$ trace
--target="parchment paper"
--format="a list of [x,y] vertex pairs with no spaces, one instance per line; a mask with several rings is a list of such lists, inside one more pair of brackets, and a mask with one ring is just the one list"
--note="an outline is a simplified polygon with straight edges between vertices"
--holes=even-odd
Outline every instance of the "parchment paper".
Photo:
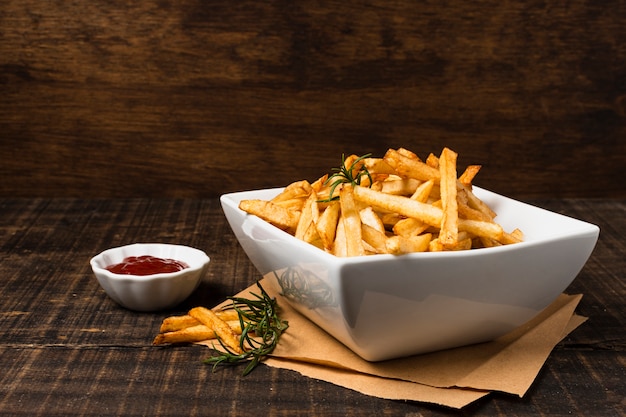
[[[504,392],[522,397],[530,387],[555,345],[587,319],[573,313],[583,295],[560,295],[555,301],[534,319],[505,336],[490,342],[398,359],[374,363],[363,360],[349,349],[293,309],[277,294],[270,291],[269,286],[263,286],[269,294],[277,298],[281,311],[281,318],[289,322],[289,328],[282,336],[276,350],[264,363],[270,366],[296,371],[305,376],[325,381],[369,395],[387,399],[406,400],[433,403],[455,408],[461,408],[495,391]],[[237,295],[244,297],[251,291],[258,294],[258,286],[254,285]],[[200,342],[211,347],[213,342]]]

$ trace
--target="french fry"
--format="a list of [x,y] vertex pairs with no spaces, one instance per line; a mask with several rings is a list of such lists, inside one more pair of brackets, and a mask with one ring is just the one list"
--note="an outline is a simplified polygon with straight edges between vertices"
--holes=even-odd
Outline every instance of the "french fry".
[[401,148],[403,147],[397,149],[397,153],[407,158],[415,160],[420,161],[420,159],[417,154],[405,148]]
[[481,168],[481,165],[471,165],[467,166],[464,172],[459,176],[459,180],[463,185],[467,187],[471,187],[473,179],[477,175]]
[[367,224],[363,223],[362,226],[362,235],[363,241],[367,243],[372,249],[372,251],[379,254],[388,253],[387,246],[387,237],[385,233]]
[[[197,324],[174,331],[160,332],[153,341],[154,345],[181,343],[193,343],[217,338],[217,334],[215,330],[203,324]],[[228,321],[227,324],[236,335],[240,335],[242,331],[240,323],[237,319],[236,321]]]
[[354,189],[352,185],[344,184],[340,191],[340,199],[341,213],[340,218],[343,223],[345,231],[346,251],[346,256],[359,256],[364,255],[365,252],[362,243],[361,220],[360,221],[359,211],[355,200],[353,191]]
[[188,315],[183,315],[181,316],[173,316],[165,318],[162,322],[159,332],[161,333],[172,332],[184,329],[189,327],[196,326],[200,324],[196,319]]
[[425,163],[430,166],[436,169],[439,169],[439,158],[435,155],[432,153],[430,153],[428,157],[426,159]]
[[283,230],[286,230],[292,232],[296,230],[299,219],[299,213],[282,207],[279,205],[269,201],[259,200],[242,200],[239,205],[240,209],[257,216]]
[[346,237],[345,227],[344,222],[340,219],[337,223],[335,237],[333,244],[332,251],[333,254],[338,257],[344,257],[348,256],[347,244]]
[[316,202],[317,200],[317,192],[312,191],[306,201],[302,209],[301,214],[299,218],[294,235],[298,239],[306,241],[305,236],[307,236],[308,230],[312,227],[314,228],[313,224],[314,222],[314,210],[316,213],[316,217],[318,217],[319,213]]
[[395,223],[392,229],[394,233],[399,236],[405,237],[416,236],[422,233],[428,229],[429,225],[417,219],[413,218],[404,218]]
[[389,194],[406,196],[407,195],[412,195],[417,189],[421,182],[418,180],[411,178],[399,178],[382,182],[382,192]]
[[324,248],[328,251],[332,250],[335,239],[336,232],[340,211],[340,205],[339,201],[334,201],[329,203],[329,204],[319,216],[315,226]]
[[214,331],[221,341],[236,353],[242,353],[239,340],[236,333],[233,330],[225,321],[218,317],[216,313],[204,307],[196,307],[188,311],[189,315],[195,318],[201,323]]
[[473,235],[480,237],[484,237],[493,239],[499,241],[502,239],[504,232],[502,228],[499,224],[493,222],[489,222],[474,220],[463,219],[459,219],[458,224],[458,230],[468,232]]
[[354,198],[366,204],[381,208],[387,211],[398,213],[406,217],[412,217],[422,221],[429,225],[439,227],[443,214],[442,210],[431,205],[419,202],[406,197],[390,195],[363,187],[357,186],[353,188]]
[[457,196],[457,181],[456,166],[457,154],[448,148],[444,148],[439,159],[440,181],[440,192],[442,204],[442,211],[443,211],[440,228],[439,239],[444,247],[448,246],[453,247],[458,241],[458,219]]
[[425,181],[432,179],[438,184],[440,176],[439,170],[430,166],[416,158],[410,158],[393,149],[389,149],[383,158],[387,164],[393,167],[399,175]]
[[302,181],[297,181],[290,184],[278,195],[271,200],[275,203],[283,201],[294,199],[302,199],[307,198],[312,188],[311,184],[305,180],[300,180]]
[[411,196],[410,198],[417,201],[424,203],[428,201],[429,197],[431,194],[434,184],[434,180],[431,179],[420,184]]
[[490,207],[477,197],[474,194],[469,187],[466,186],[459,182],[457,182],[457,186],[464,190],[467,196],[468,200],[468,204],[469,206],[478,210],[489,216],[492,219],[496,217],[496,214]]
[[395,170],[390,166],[381,158],[365,158],[363,161],[365,166],[370,174],[371,175],[388,175],[395,174]]
[[[198,325],[201,324],[195,318],[188,315],[172,316],[168,317],[163,320],[160,329],[160,333],[171,332]],[[221,310],[215,311],[216,315],[223,320],[229,322],[238,320],[238,315],[237,310],[231,309],[229,310]]]
[[428,248],[432,238],[432,234],[422,234],[424,235],[406,237],[394,235],[387,239],[386,246],[388,253],[395,254],[395,255],[404,254],[415,252],[425,252]]
[[373,207],[367,207],[359,211],[359,215],[362,224],[367,225],[380,232],[384,234],[385,232],[385,228],[384,224],[382,220],[379,216],[372,208]]

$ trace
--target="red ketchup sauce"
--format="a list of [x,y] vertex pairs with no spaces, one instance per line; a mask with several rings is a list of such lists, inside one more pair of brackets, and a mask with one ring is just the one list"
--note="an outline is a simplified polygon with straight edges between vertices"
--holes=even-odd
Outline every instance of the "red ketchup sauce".
[[188,265],[180,261],[172,259],[165,259],[147,255],[141,256],[133,256],[125,258],[121,263],[110,265],[105,268],[111,272],[118,274],[133,275],[137,275],[141,276],[150,275],[161,273],[169,273],[179,271],[189,267]]

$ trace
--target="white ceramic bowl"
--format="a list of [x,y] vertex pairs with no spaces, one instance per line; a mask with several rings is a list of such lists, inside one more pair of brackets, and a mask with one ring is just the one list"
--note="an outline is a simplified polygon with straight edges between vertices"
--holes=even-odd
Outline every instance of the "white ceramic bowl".
[[225,194],[221,198],[222,208],[239,242],[255,266],[295,309],[368,361],[379,361],[492,340],[525,323],[550,304],[573,280],[584,266],[596,243],[599,233],[597,226],[504,197],[474,186],[475,194],[499,213],[496,219],[508,232],[518,227],[526,234],[524,243],[491,248],[449,252],[417,253],[399,256],[389,255],[375,255],[347,258],[336,257],[300,240],[256,217],[237,209],[241,199],[270,199],[283,189],[272,189]]
[[[138,243],[106,250],[91,259],[90,264],[98,281],[109,297],[122,306],[131,310],[146,312],[162,310],[174,307],[186,299],[198,286],[207,270],[210,259],[204,252],[198,249],[180,245],[153,243]],[[189,267],[176,272],[138,276],[113,273],[104,268],[110,265],[119,263],[129,256],[151,255],[157,257],[177,260],[186,263]]]

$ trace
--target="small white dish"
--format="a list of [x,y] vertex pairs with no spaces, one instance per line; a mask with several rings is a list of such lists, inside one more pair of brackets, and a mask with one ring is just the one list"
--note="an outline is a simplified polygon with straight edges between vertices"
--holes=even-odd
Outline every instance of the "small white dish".
[[[206,272],[210,261],[209,257],[201,250],[181,245],[154,243],[137,243],[106,250],[90,259],[90,264],[99,283],[109,297],[122,306],[131,310],[146,312],[168,309],[174,307],[186,299],[197,288]],[[106,269],[107,267],[121,262],[128,257],[142,256],[149,255],[160,258],[171,259],[184,262],[189,267],[176,272],[141,275],[116,274]]]
[[551,303],[574,279],[587,261],[598,239],[599,230],[597,226],[523,203],[474,186],[473,191],[498,214],[496,220],[507,232],[519,227],[524,232],[525,242],[498,247],[460,251],[415,253],[401,256],[387,255],[373,255],[345,258],[336,257],[300,240],[253,215],[249,215],[237,207],[242,199],[270,199],[280,192],[281,188],[232,193],[221,196],[223,210],[239,242],[255,266],[295,309],[368,361],[379,361],[488,341],[503,335],[528,321]]

